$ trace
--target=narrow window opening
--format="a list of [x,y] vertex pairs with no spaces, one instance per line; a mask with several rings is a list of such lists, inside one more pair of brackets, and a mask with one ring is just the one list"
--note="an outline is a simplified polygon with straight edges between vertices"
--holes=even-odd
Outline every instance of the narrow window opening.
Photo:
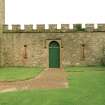
[[24,45],[24,47],[27,47],[27,45]]
[[24,45],[24,59],[27,59],[27,45]]
[[85,44],[81,44],[82,48],[82,60],[85,60]]

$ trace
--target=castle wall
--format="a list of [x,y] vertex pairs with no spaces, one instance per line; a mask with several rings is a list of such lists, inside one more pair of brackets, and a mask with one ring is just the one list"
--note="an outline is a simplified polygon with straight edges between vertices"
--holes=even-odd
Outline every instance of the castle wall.
[[[104,54],[104,49],[103,51],[105,44],[104,46],[105,42],[104,43],[105,39],[105,33],[76,33],[72,34],[68,34],[68,36],[66,33],[64,40],[64,57],[63,64],[66,65],[78,65],[76,66],[81,65],[99,65],[103,64]],[[84,49],[84,55],[83,52],[83,47]],[[84,44],[84,48],[83,46]]]
[[2,46],[3,48],[2,41],[2,34],[3,36],[2,31],[2,26],[5,22],[5,0],[0,0],[0,65],[1,67],[2,59]]
[[[101,65],[103,64],[105,44],[105,32],[80,32],[62,33],[10,33],[6,32],[8,33],[3,33],[3,42],[2,61],[2,66],[41,66],[48,67],[48,44],[51,41],[55,40],[59,41],[61,48],[61,62],[62,66],[68,66],[91,65]],[[28,47],[24,47],[25,44]]]
[[[3,41],[4,39],[3,43],[4,47],[3,48],[3,64],[1,65],[6,66],[4,65],[9,66],[34,66],[38,65],[36,66],[43,64],[44,60],[45,62],[46,56],[45,56],[46,54],[46,49],[44,49],[43,44],[43,37],[41,37],[41,36],[37,34],[38,35],[26,33],[19,34],[19,33],[14,34],[10,33],[12,34],[4,34]],[[26,46],[28,47],[23,47]],[[25,54],[26,52],[26,56]]]
[[20,25],[12,25],[12,29],[10,30],[8,29],[8,25],[2,25],[5,24],[5,0],[0,0],[0,66],[31,66],[29,67],[36,66],[41,66],[48,67],[49,59],[49,48],[48,46],[51,41],[56,41],[59,43],[60,47],[60,59],[61,67],[65,66],[69,66],[90,65],[100,65],[105,64],[105,24],[98,24],[98,28],[94,30],[94,24],[86,24],[84,29],[83,29],[81,24],[74,24],[72,29],[69,28],[69,24],[61,24],[61,29],[57,29],[57,25],[55,24],[49,24],[49,29],[45,29],[45,25],[41,24],[37,25],[37,29],[33,29],[33,25],[26,25],[25,24],[24,29],[21,29]]

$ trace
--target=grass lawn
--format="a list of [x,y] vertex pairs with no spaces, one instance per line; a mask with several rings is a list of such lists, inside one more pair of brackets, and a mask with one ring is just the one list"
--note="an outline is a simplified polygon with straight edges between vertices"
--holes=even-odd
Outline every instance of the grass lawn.
[[38,68],[30,68],[16,67],[7,67],[9,68],[5,67],[7,68],[0,68],[0,81],[11,81],[22,80],[29,79],[34,77],[40,73],[42,69],[37,67]]
[[68,72],[69,76],[68,78],[69,84],[69,88],[61,89],[37,89],[25,91],[11,92],[4,93],[0,93],[0,105],[105,105],[105,67],[70,67],[72,68],[68,67],[64,69]]

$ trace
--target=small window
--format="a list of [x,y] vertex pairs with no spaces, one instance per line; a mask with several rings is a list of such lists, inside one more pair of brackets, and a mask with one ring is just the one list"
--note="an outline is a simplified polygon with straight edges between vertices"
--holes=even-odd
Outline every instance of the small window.
[[82,60],[85,60],[85,44],[81,44],[82,56]]
[[82,47],[85,47],[85,44],[82,44]]
[[24,47],[27,47],[27,45],[24,45]]
[[24,45],[24,59],[27,59],[27,45]]

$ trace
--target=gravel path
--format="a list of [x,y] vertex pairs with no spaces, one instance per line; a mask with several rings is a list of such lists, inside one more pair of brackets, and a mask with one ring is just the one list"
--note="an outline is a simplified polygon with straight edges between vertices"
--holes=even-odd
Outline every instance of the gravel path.
[[0,91],[3,92],[11,91],[22,90],[30,89],[39,88],[66,88],[68,87],[67,74],[63,69],[49,69],[45,70],[42,72],[36,77],[32,79],[28,80],[21,81],[9,82],[4,81],[6,82],[0,82]]

